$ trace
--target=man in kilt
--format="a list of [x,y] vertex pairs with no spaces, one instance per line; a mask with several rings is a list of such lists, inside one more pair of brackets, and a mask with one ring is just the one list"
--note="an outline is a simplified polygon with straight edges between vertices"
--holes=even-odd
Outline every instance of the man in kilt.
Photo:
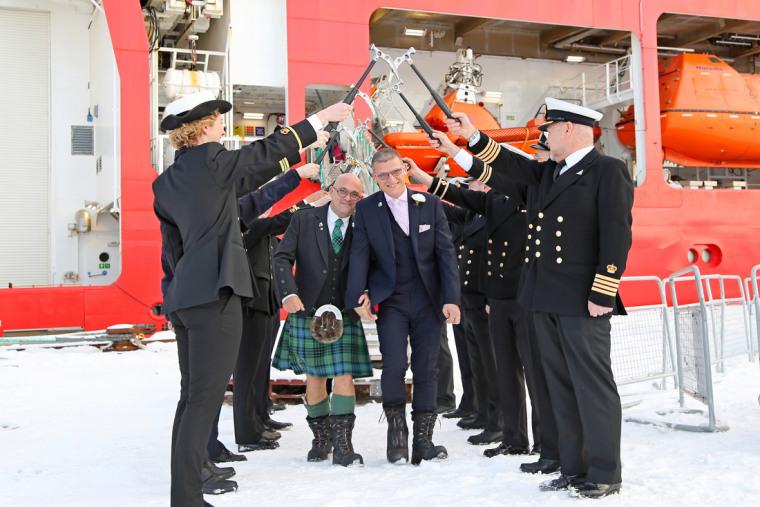
[[[348,173],[339,175],[329,190],[331,201],[328,205],[296,212],[273,259],[274,275],[277,295],[288,314],[272,364],[279,370],[291,369],[297,374],[306,374],[306,395],[307,421],[314,436],[307,460],[324,461],[333,446],[333,463],[342,465],[363,464],[362,456],[353,451],[352,432],[355,420],[355,395],[353,379],[372,376],[372,366],[360,318],[354,310],[345,309],[344,297],[353,224],[352,214],[362,195],[362,184],[357,176]],[[341,310],[337,321],[330,311],[319,314],[326,304]],[[333,395],[327,397],[326,378],[333,378]]]

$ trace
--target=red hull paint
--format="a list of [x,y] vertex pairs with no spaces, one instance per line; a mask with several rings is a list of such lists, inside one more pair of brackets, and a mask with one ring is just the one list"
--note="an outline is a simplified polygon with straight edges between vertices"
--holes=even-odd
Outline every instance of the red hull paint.
[[[756,192],[727,190],[693,191],[668,188],[662,177],[656,27],[658,17],[667,11],[729,19],[760,19],[754,0],[719,2],[712,0],[606,0],[546,0],[536,3],[489,0],[471,3],[454,0],[288,0],[287,5],[288,48],[288,114],[291,121],[303,118],[306,86],[313,83],[343,85],[354,83],[368,65],[369,18],[378,7],[452,13],[458,15],[627,30],[639,38],[642,44],[647,180],[636,191],[634,210],[634,243],[625,275],[652,275],[663,277],[688,265],[687,250],[711,244],[721,252],[721,261],[710,265],[698,261],[701,272],[748,276],[760,250],[760,201]],[[147,39],[138,2],[103,0],[121,79],[122,222],[122,273],[116,285],[101,287],[68,287],[0,289],[0,317],[4,330],[77,326],[95,330],[120,322],[142,323],[162,320],[151,316],[148,306],[160,300],[160,236],[152,208],[151,182],[155,177],[149,158],[149,107]],[[645,292],[622,289],[627,305],[643,304],[652,299]],[[357,102],[357,117],[369,116],[366,105]],[[336,37],[351,43],[335,44]]]
[[89,330],[101,329],[117,323],[140,323],[161,322],[164,318],[152,315],[150,307],[161,300],[160,287],[160,235],[157,220],[153,212],[151,184],[156,175],[150,163],[149,122],[148,47],[144,24],[138,3],[115,0],[103,0],[105,10],[121,82],[121,149],[122,195],[121,208],[122,272],[116,283],[110,286],[17,288],[0,290],[0,315],[3,330],[79,327]]

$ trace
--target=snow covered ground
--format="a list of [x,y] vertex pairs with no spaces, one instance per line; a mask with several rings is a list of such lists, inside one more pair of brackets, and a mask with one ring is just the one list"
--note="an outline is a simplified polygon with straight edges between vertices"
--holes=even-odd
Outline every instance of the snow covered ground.
[[[169,500],[169,445],[172,420],[179,390],[175,343],[151,343],[148,350],[109,354],[92,347],[15,351],[0,349],[0,504],[17,506],[165,506]],[[385,421],[379,422],[382,409],[377,402],[358,407],[354,441],[356,450],[364,456],[365,466],[347,469],[304,460],[312,438],[304,420],[306,413],[300,404],[276,413],[275,419],[293,422],[295,427],[284,431],[279,450],[248,453],[248,462],[236,463],[238,492],[206,499],[218,506],[428,506],[573,504],[580,501],[563,492],[539,492],[537,485],[548,477],[519,473],[518,466],[527,456],[484,458],[481,448],[466,443],[469,434],[444,418],[433,439],[449,448],[450,460],[418,466],[388,464],[385,459]],[[623,493],[601,501],[609,505],[647,506],[672,505],[757,505],[760,497],[757,473],[760,468],[760,368],[744,356],[729,361],[725,373],[713,375],[718,422],[731,428],[724,433],[694,433],[624,422],[622,443]],[[656,412],[678,409],[676,390],[657,391],[646,385],[626,386],[624,404],[641,402],[624,410],[624,417],[656,418]],[[234,452],[231,406],[224,405],[219,436]]]

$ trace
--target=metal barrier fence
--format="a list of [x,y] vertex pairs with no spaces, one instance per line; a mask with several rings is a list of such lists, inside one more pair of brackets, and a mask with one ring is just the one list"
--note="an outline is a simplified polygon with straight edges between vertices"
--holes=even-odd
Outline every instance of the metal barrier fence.
[[637,277],[622,277],[621,282],[627,285],[636,282],[656,283],[661,302],[655,305],[627,308],[628,316],[613,316],[611,322],[611,353],[613,374],[618,385],[624,385],[649,380],[662,379],[659,388],[665,389],[665,378],[672,377],[675,385],[676,381],[676,371],[667,304],[663,281],[653,276],[641,276]]

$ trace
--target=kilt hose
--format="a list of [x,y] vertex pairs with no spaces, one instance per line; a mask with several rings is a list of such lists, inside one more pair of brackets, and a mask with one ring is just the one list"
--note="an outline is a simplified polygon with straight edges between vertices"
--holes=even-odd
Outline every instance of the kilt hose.
[[273,360],[271,365],[279,370],[291,370],[295,373],[321,378],[331,378],[343,375],[350,375],[355,378],[371,377],[373,372],[366,340],[361,322],[353,323],[347,316],[346,311],[342,311],[343,319],[343,336],[337,341],[330,344],[320,343],[313,338],[309,328],[316,309],[312,309],[307,318],[299,317],[294,314],[289,314],[284,324]]

